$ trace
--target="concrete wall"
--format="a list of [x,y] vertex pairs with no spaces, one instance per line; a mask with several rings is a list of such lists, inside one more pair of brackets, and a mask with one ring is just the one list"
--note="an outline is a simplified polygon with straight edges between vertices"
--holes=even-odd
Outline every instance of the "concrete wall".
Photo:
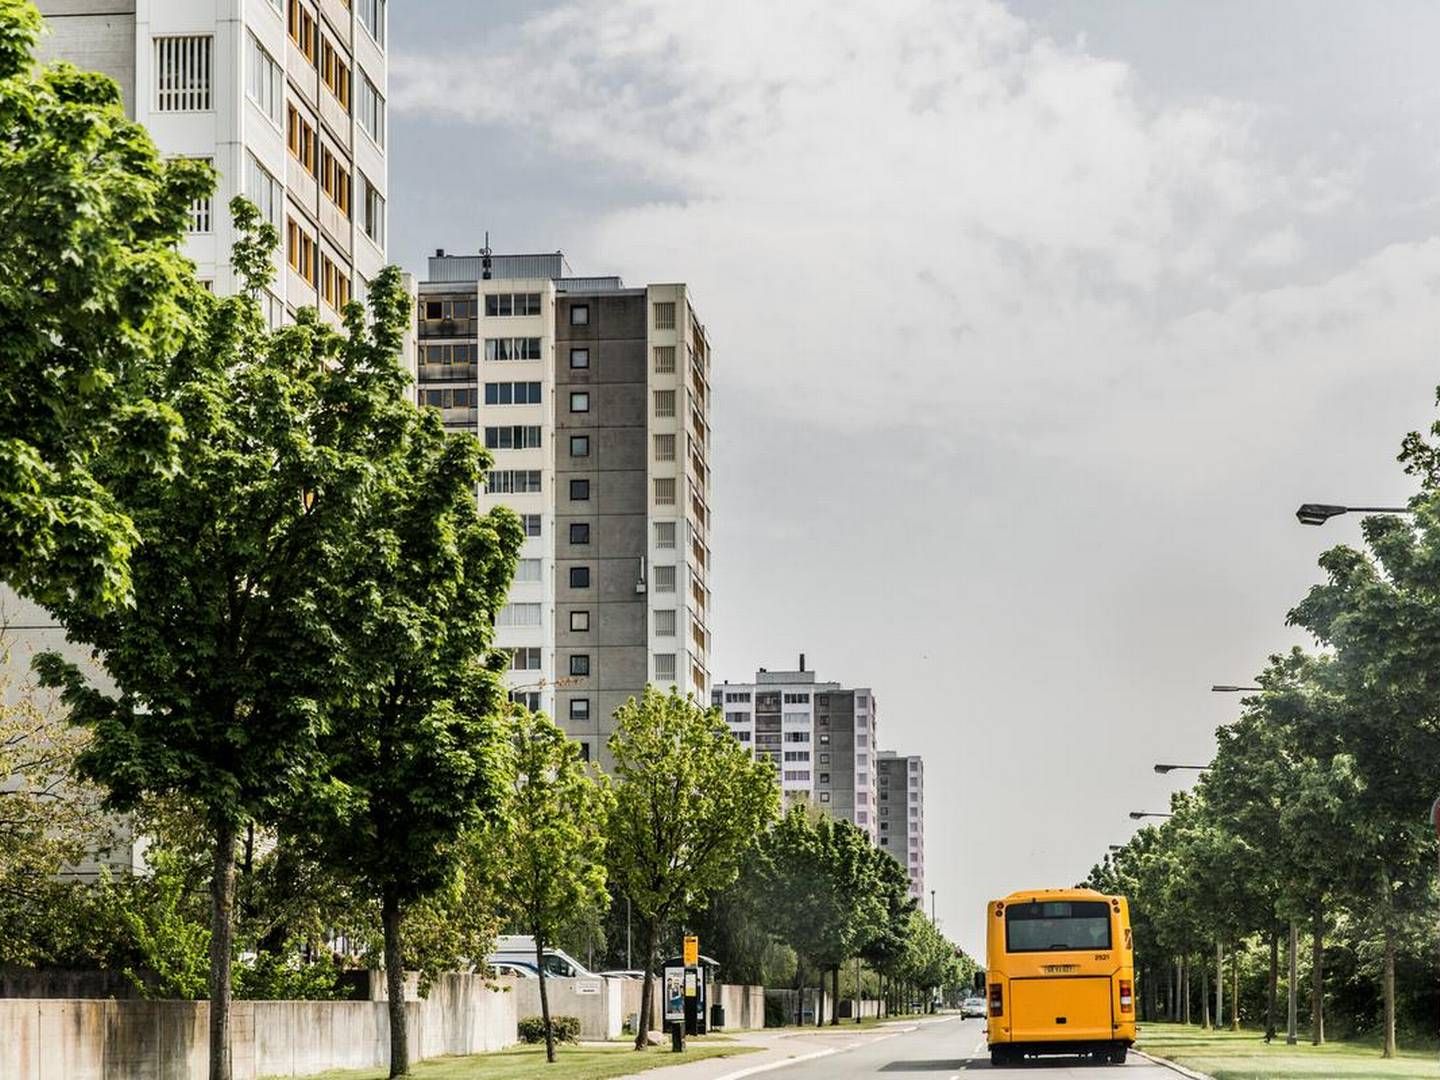
[[719,985],[717,1000],[723,1005],[725,1012],[724,1030],[756,1029],[764,1027],[764,1011],[765,989],[760,985]]
[[[638,1010],[638,992],[635,1007],[627,1010],[625,1006],[625,988],[632,984],[639,989],[639,981],[601,978],[586,979],[547,978],[546,986],[551,1016],[577,1016],[581,1022],[581,1039],[606,1040],[622,1034],[625,1015]],[[511,996],[514,1000],[517,1019],[542,1015],[539,979],[513,979]]]
[[[8,1080],[202,1080],[206,1077],[208,1005],[204,1002],[54,999],[40,1000],[0,999],[0,1076]],[[389,1040],[384,1001],[318,1002],[246,1001],[233,1004],[232,1064],[235,1080],[254,1080],[268,1076],[303,1076],[338,1067],[374,1067],[388,1064]],[[502,989],[489,989],[485,978],[450,974],[437,980],[427,1000],[406,1002],[412,1059],[497,1050],[516,1043],[516,996],[503,990],[512,980],[487,980]]]

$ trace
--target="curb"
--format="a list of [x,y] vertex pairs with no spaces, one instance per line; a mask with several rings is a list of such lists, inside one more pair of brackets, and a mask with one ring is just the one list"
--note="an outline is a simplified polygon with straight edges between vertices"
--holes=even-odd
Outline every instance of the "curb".
[[1130,1052],[1143,1058],[1153,1064],[1167,1068],[1191,1080],[1214,1080],[1211,1076],[1185,1067],[1167,1059],[1155,1056],[1133,1047]]

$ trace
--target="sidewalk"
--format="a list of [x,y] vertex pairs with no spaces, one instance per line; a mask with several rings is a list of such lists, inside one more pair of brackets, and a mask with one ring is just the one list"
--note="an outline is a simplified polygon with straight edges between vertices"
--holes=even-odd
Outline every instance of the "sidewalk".
[[646,1080],[733,1080],[773,1070],[792,1063],[845,1052],[945,1018],[928,1018],[860,1028],[844,1022],[835,1027],[767,1029],[734,1033],[733,1038],[738,1044],[760,1047],[760,1051],[737,1058],[716,1059],[651,1069],[639,1075]]

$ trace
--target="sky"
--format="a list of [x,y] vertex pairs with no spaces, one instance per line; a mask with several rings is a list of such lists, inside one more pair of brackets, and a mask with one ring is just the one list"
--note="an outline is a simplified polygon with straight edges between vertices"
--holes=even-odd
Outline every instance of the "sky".
[[564,251],[576,273],[689,283],[714,345],[714,677],[735,681],[806,658],[820,678],[875,689],[881,747],[926,757],[927,879],[943,930],[982,956],[984,900],[1022,888],[1070,885],[1134,829],[1128,810],[1159,810],[1194,774],[1154,775],[1155,761],[1204,762],[1240,703],[1207,687],[1249,681],[1272,653],[1304,641],[1285,616],[1319,575],[1315,559],[1329,543],[1359,541],[1354,518],[1307,530],[1292,516],[1300,501],[1385,504],[1412,492],[1394,457],[1405,432],[1433,422],[1440,326],[1440,6],[1403,0],[1380,5],[1321,0],[1064,3],[1050,0],[740,0],[722,5],[664,0],[415,0],[391,10],[391,257],[422,277],[428,250],[476,251],[488,229],[495,251]]

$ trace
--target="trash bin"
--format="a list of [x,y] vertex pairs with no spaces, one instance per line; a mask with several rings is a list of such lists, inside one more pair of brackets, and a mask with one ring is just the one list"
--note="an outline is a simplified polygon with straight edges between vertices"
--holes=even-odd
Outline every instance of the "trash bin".
[[711,1006],[710,1015],[710,1028],[716,1030],[725,1028],[725,1013],[724,1006],[718,1002]]

